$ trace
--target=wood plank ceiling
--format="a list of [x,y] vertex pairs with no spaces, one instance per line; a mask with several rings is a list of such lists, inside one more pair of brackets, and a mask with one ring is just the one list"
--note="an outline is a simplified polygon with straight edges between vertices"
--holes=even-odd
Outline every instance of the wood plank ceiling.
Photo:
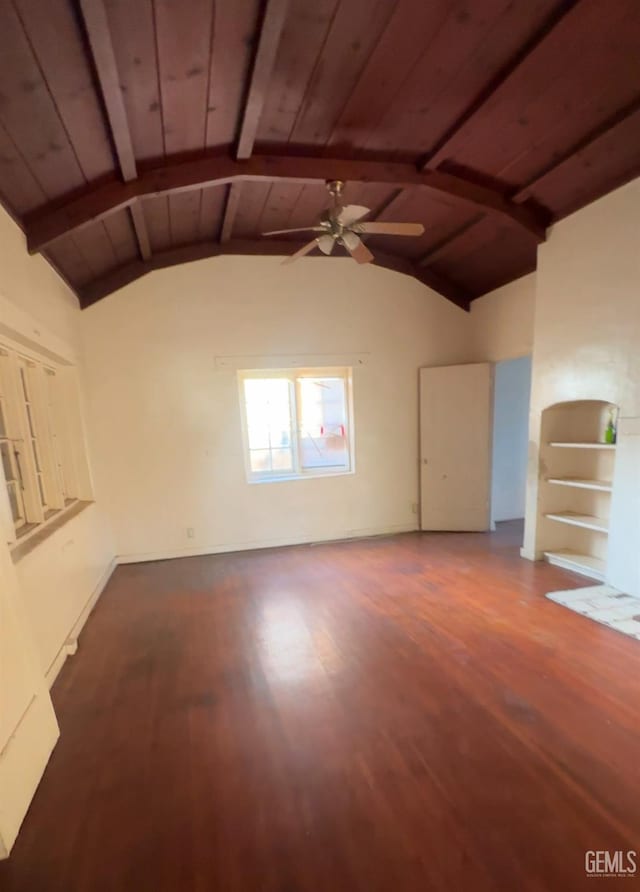
[[292,254],[296,239],[261,239],[264,230],[312,225],[327,202],[324,179],[347,179],[346,200],[371,207],[370,219],[423,222],[426,232],[421,238],[368,237],[377,263],[415,276],[461,306],[492,289],[536,268],[536,251],[548,225],[640,174],[640,6],[633,0],[241,0],[0,0],[0,198],[25,231],[30,251],[42,251],[86,306],[152,269],[200,257],[229,253]]

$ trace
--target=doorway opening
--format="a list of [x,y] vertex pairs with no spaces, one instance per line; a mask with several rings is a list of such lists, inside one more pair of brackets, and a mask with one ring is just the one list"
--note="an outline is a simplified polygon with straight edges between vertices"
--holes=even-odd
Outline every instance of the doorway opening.
[[491,529],[496,530],[496,524],[508,521],[523,523],[525,514],[529,435],[529,419],[532,363],[530,355],[515,359],[496,362],[494,380],[491,498]]

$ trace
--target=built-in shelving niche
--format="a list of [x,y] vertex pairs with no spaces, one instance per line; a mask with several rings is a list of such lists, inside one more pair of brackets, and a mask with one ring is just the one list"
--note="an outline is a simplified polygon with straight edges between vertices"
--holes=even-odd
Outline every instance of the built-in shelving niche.
[[616,417],[617,407],[607,401],[589,400],[557,404],[546,409],[542,415],[538,517],[538,548],[548,561],[602,581],[606,575],[607,548],[611,490],[615,458],[615,446],[604,442],[605,432],[611,413]]

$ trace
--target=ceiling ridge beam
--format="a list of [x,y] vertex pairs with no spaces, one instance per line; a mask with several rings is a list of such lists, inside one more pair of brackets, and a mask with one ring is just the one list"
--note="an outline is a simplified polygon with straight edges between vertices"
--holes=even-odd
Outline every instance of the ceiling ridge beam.
[[579,4],[580,0],[563,0],[559,6],[551,12],[544,22],[493,77],[442,136],[422,161],[421,169],[434,169],[445,160],[447,147],[452,140],[488,101],[526,61],[573,9]]
[[102,218],[120,208],[129,206],[138,199],[234,182],[257,181],[316,183],[333,179],[351,182],[384,183],[401,186],[424,186],[460,199],[483,211],[498,215],[518,225],[538,242],[545,241],[547,221],[535,209],[513,202],[500,192],[457,175],[432,170],[418,171],[414,165],[405,163],[332,158],[319,156],[254,155],[249,159],[239,161],[228,155],[208,155],[187,161],[169,161],[163,165],[142,170],[138,178],[127,182],[111,181],[88,187],[64,203],[41,209],[26,216],[24,222],[29,251],[33,253],[41,250],[53,240]]
[[[267,241],[255,240],[235,240],[223,245],[212,242],[203,242],[157,252],[147,261],[135,260],[121,266],[79,289],[81,305],[85,308],[152,271],[166,268],[184,263],[221,256],[280,256],[287,257],[304,243],[280,239]],[[462,287],[427,270],[418,270],[411,261],[406,258],[381,253],[374,256],[374,265],[414,277],[447,299],[464,309],[469,309],[471,297]]]
[[[104,0],[80,0],[80,7],[90,47],[93,64],[96,72],[105,108],[108,126],[117,157],[120,173],[125,183],[136,180],[138,173],[127,114],[123,99],[116,59]],[[151,255],[150,242],[143,209],[137,202],[132,202],[129,209],[141,256],[146,261]]]

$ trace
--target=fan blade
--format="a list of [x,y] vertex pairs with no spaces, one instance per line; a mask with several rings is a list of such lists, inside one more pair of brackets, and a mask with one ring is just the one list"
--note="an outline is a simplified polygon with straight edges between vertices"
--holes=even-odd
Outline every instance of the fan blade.
[[326,234],[317,238],[317,242],[320,249],[325,255],[329,255],[332,253],[335,243],[335,239],[330,234]]
[[284,234],[296,232],[318,231],[322,232],[325,228],[321,226],[310,226],[312,227],[307,227],[287,229],[265,232],[261,234],[264,236],[268,236],[280,234]]
[[349,226],[369,213],[370,209],[363,206],[353,205],[348,205],[342,208],[337,218],[338,222],[343,226]]
[[318,240],[319,239],[315,238],[312,240],[297,251],[292,255],[286,258],[282,261],[282,265],[290,264],[301,257],[307,254],[311,251],[318,246]]
[[364,233],[407,236],[419,236],[425,233],[425,227],[420,223],[403,223],[381,222],[364,222],[358,225],[358,230]]
[[348,231],[343,233],[342,240],[345,246],[351,255],[359,264],[363,264],[371,262],[374,258],[372,254],[355,233]]

